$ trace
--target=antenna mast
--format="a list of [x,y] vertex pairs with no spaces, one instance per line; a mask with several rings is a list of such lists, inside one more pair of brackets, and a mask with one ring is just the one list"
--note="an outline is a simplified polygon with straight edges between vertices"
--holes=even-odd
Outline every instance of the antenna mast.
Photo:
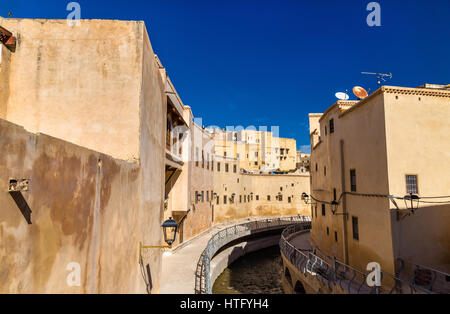
[[384,83],[386,81],[385,77],[392,79],[392,73],[387,74],[376,72],[378,73],[368,72],[361,72],[361,74],[372,75],[376,75],[377,77],[377,83],[379,88],[381,85],[381,81],[382,79]]

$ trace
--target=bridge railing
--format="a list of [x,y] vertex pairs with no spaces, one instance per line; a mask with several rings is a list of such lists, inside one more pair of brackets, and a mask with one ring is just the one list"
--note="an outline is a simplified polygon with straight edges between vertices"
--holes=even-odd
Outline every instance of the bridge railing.
[[[367,274],[337,260],[327,261],[314,254],[309,250],[301,250],[292,245],[289,241],[292,235],[306,229],[304,225],[299,224],[288,227],[283,231],[280,242],[280,248],[282,253],[289,261],[293,265],[306,277],[313,276],[323,284],[328,286],[331,290],[333,286],[339,286],[341,290],[353,294],[366,294],[377,293],[382,294],[405,293],[411,294],[418,293],[449,293],[443,290],[441,285],[434,284],[433,280],[427,281],[427,285],[422,284],[416,280],[416,275],[413,280],[409,280],[400,275],[404,268],[399,268],[396,276],[390,274],[381,270],[381,280],[389,283],[378,287],[369,287],[367,284]],[[432,272],[428,267],[426,273],[436,274],[431,278],[441,278],[446,274],[436,271]],[[424,269],[416,265],[416,274],[418,269]],[[444,280],[435,280],[435,282],[441,282]]]
[[282,227],[286,227],[290,225],[299,224],[311,226],[311,221],[310,217],[298,215],[300,216],[295,216],[264,219],[251,221],[225,228],[212,236],[199,259],[196,270],[195,291],[196,294],[212,294],[212,288],[210,268],[211,260],[218,251],[227,244],[237,239],[255,232],[262,232]]

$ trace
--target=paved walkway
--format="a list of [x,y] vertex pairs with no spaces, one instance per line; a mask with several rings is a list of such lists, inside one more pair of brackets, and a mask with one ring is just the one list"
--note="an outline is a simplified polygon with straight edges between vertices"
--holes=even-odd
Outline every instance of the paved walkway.
[[228,223],[217,224],[194,238],[187,241],[179,246],[167,251],[163,253],[162,264],[162,272],[160,294],[195,294],[195,273],[198,261],[210,238],[222,229],[247,222],[259,220],[265,220],[272,217],[252,217]]
[[310,232],[302,232],[304,233],[300,233],[291,238],[289,241],[292,245],[300,250],[310,250],[311,248],[310,241],[309,243],[310,236]]

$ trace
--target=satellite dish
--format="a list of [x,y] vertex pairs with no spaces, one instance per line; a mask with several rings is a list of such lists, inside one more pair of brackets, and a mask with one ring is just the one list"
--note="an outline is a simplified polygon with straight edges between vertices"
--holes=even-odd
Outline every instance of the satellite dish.
[[368,95],[367,91],[363,88],[359,86],[355,86],[353,89],[353,92],[356,97],[360,99],[363,99],[367,97]]
[[339,92],[335,94],[336,98],[338,98],[340,100],[347,100],[349,99],[349,95],[345,93],[341,92]]

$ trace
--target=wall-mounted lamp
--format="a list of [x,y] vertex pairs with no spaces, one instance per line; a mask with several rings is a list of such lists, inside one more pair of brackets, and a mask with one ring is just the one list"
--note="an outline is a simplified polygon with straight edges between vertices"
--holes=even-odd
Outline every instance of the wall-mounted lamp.
[[171,217],[162,224],[164,240],[167,244],[167,246],[143,246],[141,242],[139,242],[139,263],[142,259],[142,255],[141,253],[142,249],[163,248],[171,248],[176,239],[176,233],[179,226],[179,225],[180,224]]
[[418,195],[410,193],[410,194],[404,196],[404,201],[407,208],[413,213],[418,209],[420,198]]

